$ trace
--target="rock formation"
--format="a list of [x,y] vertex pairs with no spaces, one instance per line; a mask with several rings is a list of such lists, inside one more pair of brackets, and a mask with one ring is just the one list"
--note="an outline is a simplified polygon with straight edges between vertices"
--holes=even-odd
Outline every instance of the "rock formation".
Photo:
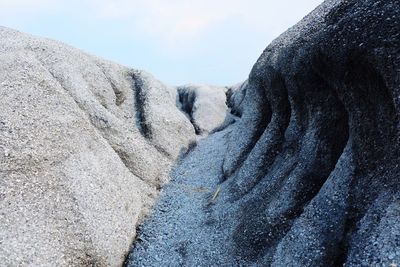
[[[252,70],[246,90],[244,109],[241,121],[234,125],[228,137],[230,147],[224,161],[223,170],[228,180],[224,185],[231,202],[236,201],[240,207],[239,223],[232,234],[236,255],[265,265],[282,266],[328,266],[332,265],[361,266],[389,265],[394,260],[400,263],[400,153],[399,130],[400,98],[399,73],[400,59],[400,5],[398,1],[327,1],[308,16],[273,42],[263,53]],[[242,137],[243,143],[237,143],[238,132]]]
[[[172,176],[173,182],[166,187],[152,214],[141,227],[132,252],[125,263],[129,266],[385,266],[400,265],[400,85],[400,4],[398,0],[328,0],[270,44],[255,64],[247,81],[236,86],[224,88],[196,86],[167,87],[143,71],[133,70],[89,55],[57,42],[33,37],[0,27],[0,99],[2,110],[0,117],[0,195],[1,199],[0,262],[5,265],[120,266],[135,235],[135,227],[147,212],[159,190]],[[196,148],[186,151],[196,139],[200,140]],[[203,135],[211,134],[205,138],[197,138],[195,133]]]
[[178,101],[177,106],[186,114],[193,125],[197,134],[202,135],[206,135],[210,133],[224,128],[235,121],[235,117],[231,115],[228,107],[226,101],[229,88],[223,87],[216,87],[204,85],[189,85],[185,86],[181,86],[177,88],[178,96]]
[[145,72],[131,69],[100,59],[58,42],[34,37],[2,27],[0,31],[0,99],[2,110],[0,117],[0,192],[1,202],[0,259],[1,265],[26,265],[77,266],[94,264],[98,266],[116,266],[122,264],[125,255],[133,241],[137,222],[146,214],[160,187],[168,181],[170,166],[195,138],[195,131],[190,122],[176,106],[176,90],[167,87]]
[[[153,215],[141,230],[140,240],[130,256],[129,266],[153,266],[170,265],[199,266],[206,262],[210,266],[388,266],[398,266],[400,262],[400,129],[399,125],[400,103],[400,1],[356,0],[328,0],[269,45],[258,60],[246,82],[227,91],[232,113],[240,118],[232,126],[200,143],[184,162],[177,165],[174,179],[179,184],[168,187]],[[192,214],[193,205],[180,204],[179,209],[192,215],[184,221],[168,214],[181,214],[170,199],[174,194],[186,199],[189,195],[182,186],[206,190],[201,196],[192,197],[198,213]],[[206,160],[209,153],[214,159],[206,163],[200,163],[195,171],[192,166],[196,158]],[[156,235],[168,235],[172,240],[157,239]],[[208,167],[215,162],[220,165],[215,170]],[[220,180],[219,184],[208,182],[213,179]],[[214,146],[225,152],[216,153]],[[189,222],[195,225],[184,229]]]

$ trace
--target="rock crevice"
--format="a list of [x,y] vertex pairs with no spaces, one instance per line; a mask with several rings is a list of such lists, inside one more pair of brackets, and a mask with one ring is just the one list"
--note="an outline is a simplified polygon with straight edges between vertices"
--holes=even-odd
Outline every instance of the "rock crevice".
[[[154,264],[171,263],[174,257],[168,255],[168,250],[180,244],[185,244],[185,261],[189,267],[206,262],[212,265],[247,266],[386,266],[400,263],[399,199],[400,151],[399,112],[400,14],[399,1],[348,1],[332,0],[325,2],[300,22],[276,39],[265,50],[254,66],[247,81],[226,91],[230,112],[240,117],[233,125],[199,144],[189,155],[187,161],[177,165],[175,169],[189,168],[189,178],[178,173],[174,177],[179,183],[212,186],[213,190],[197,198],[204,200],[188,205],[183,204],[179,207],[191,214],[192,210],[203,210],[204,214],[189,215],[187,219],[178,219],[156,212],[144,228],[151,245],[138,244],[132,255],[132,266],[145,266]],[[193,217],[200,221],[195,228],[173,230],[169,248],[153,238],[152,232],[164,233],[166,227],[157,223],[169,217],[169,223],[181,225],[186,221],[193,222]],[[202,181],[197,175],[205,173],[211,161],[194,167],[188,164],[213,150],[212,146],[224,152],[214,159],[220,166],[207,177],[215,182]],[[166,189],[166,196],[172,197],[171,192],[186,197],[184,190]],[[163,257],[160,262],[145,251],[156,251]],[[172,201],[162,197],[159,205],[166,205]],[[213,192],[218,192],[218,197],[208,204]]]
[[0,262],[6,265],[47,265],[72,266],[83,265],[120,266],[136,233],[134,229],[148,211],[159,191],[172,178],[173,182],[166,186],[152,213],[140,227],[140,233],[125,264],[131,266],[385,266],[400,264],[400,129],[399,125],[400,103],[400,6],[398,0],[328,0],[274,41],[264,50],[245,82],[231,87],[215,87],[203,85],[166,86],[144,71],[130,69],[89,55],[61,43],[29,36],[6,28],[0,27],[0,105],[4,109],[0,116],[0,219],[3,223],[0,232]]

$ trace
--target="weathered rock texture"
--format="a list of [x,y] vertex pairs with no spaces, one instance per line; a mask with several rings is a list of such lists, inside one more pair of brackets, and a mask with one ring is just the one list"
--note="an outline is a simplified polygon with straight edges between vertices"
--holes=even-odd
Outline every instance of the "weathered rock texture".
[[0,152],[0,266],[83,266],[87,265],[106,266],[120,266],[135,235],[136,224],[147,211],[157,194],[157,189],[169,180],[169,167],[195,138],[195,132],[189,120],[176,106],[174,90],[165,86],[144,72],[127,68],[89,55],[61,43],[30,36],[2,27],[0,31]]
[[[153,216],[143,227],[140,240],[130,258],[130,266],[343,266],[398,266],[400,262],[400,77],[400,2],[396,0],[328,0],[267,47],[253,68],[247,82],[228,91],[232,113],[241,118],[225,130],[202,141],[176,169],[174,176],[178,184],[168,187]],[[176,194],[186,200],[179,204],[172,198]],[[192,197],[184,188],[193,188],[198,193]],[[196,159],[202,159],[202,163],[195,166]],[[188,217],[180,217],[183,210]],[[214,181],[219,179],[219,188]]]
[[88,55],[57,42],[30,37],[4,28],[0,28],[0,101],[2,109],[0,120],[1,229],[0,262],[5,265],[119,265],[135,233],[135,225],[162,185],[168,180],[170,166],[195,138],[195,134],[215,133],[204,139],[170,172],[175,181],[166,188],[152,215],[143,226],[127,265],[134,266],[385,266],[400,265],[400,123],[400,4],[398,0],[328,0],[267,47],[253,68],[247,81],[234,87],[214,89],[204,86],[166,87],[144,72],[129,69]]
[[226,102],[228,90],[226,87],[216,87],[204,85],[189,85],[177,87],[178,94],[177,105],[188,117],[192,123],[197,134],[202,135],[206,135],[214,131],[223,129],[224,128],[235,121],[234,116],[232,116]]
[[[354,1],[327,1],[294,27],[289,30],[268,46],[252,70],[247,86],[242,120],[235,125],[228,138],[230,148],[224,162],[223,169],[228,181],[224,184],[229,200],[239,205],[239,222],[232,234],[235,255],[263,265],[284,266],[327,266],[331,265],[362,266],[390,265],[393,261],[400,263],[400,135],[399,131],[400,97],[400,1]],[[243,141],[238,143],[239,135]]]

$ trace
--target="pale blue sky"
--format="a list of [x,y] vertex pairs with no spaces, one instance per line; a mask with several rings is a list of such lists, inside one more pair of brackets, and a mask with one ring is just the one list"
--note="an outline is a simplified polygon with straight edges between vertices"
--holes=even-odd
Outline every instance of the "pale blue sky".
[[147,70],[164,82],[171,85],[190,83],[202,83],[220,85],[231,85],[246,79],[253,65],[265,47],[275,38],[289,27],[293,25],[323,1],[321,0],[0,0],[0,25],[10,27],[24,32],[59,40],[96,55],[133,67]]

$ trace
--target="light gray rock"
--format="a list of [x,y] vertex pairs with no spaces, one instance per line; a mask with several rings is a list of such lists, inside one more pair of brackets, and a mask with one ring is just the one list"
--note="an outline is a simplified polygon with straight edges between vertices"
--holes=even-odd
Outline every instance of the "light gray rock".
[[142,71],[134,70],[95,57],[61,43],[24,34],[1,26],[0,31],[0,123],[0,241],[0,265],[61,266],[120,266],[134,238],[136,225],[148,211],[161,186],[168,181],[170,166],[196,137],[190,122],[176,106],[172,90]]
[[187,119],[185,115],[178,111],[175,105],[176,92],[175,88],[168,88],[164,85],[155,79],[149,74],[142,71],[135,71],[133,75],[135,83],[136,106],[142,134],[150,140],[160,152],[168,156],[173,159],[177,159],[181,152],[182,148],[179,144],[187,144],[194,141],[193,135],[194,129]]
[[188,85],[184,86],[177,87],[178,96],[177,94],[177,106],[185,113],[192,123],[197,134],[202,135],[206,135],[214,131],[219,130],[234,122],[234,116],[231,114],[226,102],[227,98],[226,94],[229,88],[224,87],[219,87],[204,85]]

